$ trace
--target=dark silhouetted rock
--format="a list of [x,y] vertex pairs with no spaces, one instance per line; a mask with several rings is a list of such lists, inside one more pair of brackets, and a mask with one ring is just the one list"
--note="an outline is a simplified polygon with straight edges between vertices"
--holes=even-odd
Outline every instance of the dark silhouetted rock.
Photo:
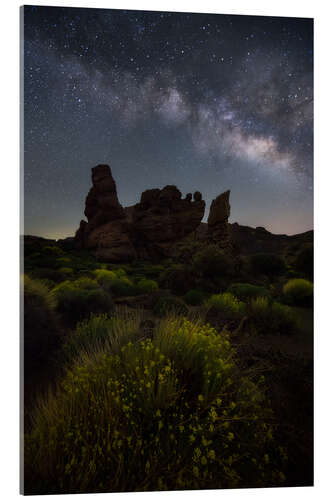
[[78,247],[90,249],[94,251],[97,258],[107,261],[127,261],[132,260],[135,256],[135,251],[129,235],[129,225],[127,221],[125,212],[118,200],[115,181],[112,176],[110,167],[107,165],[98,165],[92,169],[92,180],[93,186],[90,190],[87,196],[85,206],[85,212],[88,222],[82,220],[75,236],[75,241]]
[[237,223],[228,224],[232,241],[238,253],[242,254],[271,253],[283,255],[295,255],[304,248],[305,245],[314,243],[313,242],[314,231],[310,231],[303,233],[294,235],[274,234],[261,227],[254,228],[240,225]]
[[229,204],[230,189],[215,198],[212,202],[210,207],[210,211],[208,219],[208,238],[212,241],[216,243],[223,248],[226,248],[230,246],[230,237],[228,219],[230,215],[230,202]]
[[139,203],[131,207],[123,208],[118,200],[116,185],[111,173],[110,167],[106,165],[99,165],[92,169],[92,179],[93,185],[86,198],[85,213],[88,221],[82,220],[75,236],[75,243],[80,248],[92,249],[100,260],[109,261],[128,261],[136,257],[145,258],[152,258],[170,255],[173,246],[188,235],[194,232],[201,222],[205,209],[205,203],[200,192],[195,193],[192,202],[192,194],[188,193],[184,199],[176,186],[168,185],[161,189],[150,189],[143,192]]
[[181,199],[181,193],[176,186],[167,185],[162,190],[154,189],[146,191],[142,194],[140,202],[133,207],[131,211],[131,220],[133,224],[132,231],[133,242],[140,256],[144,257],[149,254],[160,255],[168,255],[173,244],[177,242],[191,233],[198,227],[204,214],[205,207],[205,203],[202,199],[198,197],[191,201],[192,195],[188,193],[185,199]]

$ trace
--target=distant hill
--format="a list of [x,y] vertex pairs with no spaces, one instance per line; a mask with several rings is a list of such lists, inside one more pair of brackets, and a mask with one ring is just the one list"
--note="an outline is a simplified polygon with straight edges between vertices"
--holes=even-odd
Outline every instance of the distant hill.
[[[253,228],[248,226],[243,226],[233,222],[229,227],[231,238],[236,251],[241,254],[270,253],[274,253],[282,255],[295,254],[307,244],[313,244],[314,232],[313,230],[294,235],[276,234],[271,233],[262,227]],[[24,239],[25,253],[31,253],[28,251],[36,251],[42,247],[48,245],[54,245],[65,246],[69,248],[73,247],[74,238],[67,238],[63,240],[53,240],[31,235],[25,235]],[[201,223],[196,232],[198,239],[205,240],[208,229],[207,223]],[[125,209],[128,217],[130,217],[132,206]]]
[[[296,253],[304,247],[304,245],[313,243],[314,231],[312,230],[302,233],[294,235],[274,234],[268,231],[263,227],[258,227],[254,228],[247,226],[243,226],[236,223],[229,223],[229,227],[231,238],[237,252],[241,254],[270,253],[275,253],[283,255]],[[198,239],[204,239],[208,230],[208,223],[201,223],[197,231]]]

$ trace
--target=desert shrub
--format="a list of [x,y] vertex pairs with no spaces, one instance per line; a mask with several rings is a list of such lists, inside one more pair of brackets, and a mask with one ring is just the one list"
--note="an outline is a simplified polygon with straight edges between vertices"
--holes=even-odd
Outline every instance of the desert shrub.
[[206,301],[205,305],[207,309],[213,309],[224,314],[226,318],[237,318],[241,316],[245,313],[246,307],[244,302],[238,300],[235,296],[230,293],[225,293],[221,294],[214,294]]
[[63,279],[69,278],[69,277],[73,276],[74,272],[72,268],[64,267],[62,267],[58,269],[58,273],[63,277]]
[[313,279],[314,269],[314,252],[313,245],[311,245],[303,249],[297,256],[295,262],[295,266],[296,270],[308,277],[312,280]]
[[227,336],[221,336],[209,326],[183,320],[167,319],[160,323],[154,340],[149,339],[139,342],[130,342],[123,346],[117,355],[106,353],[75,365],[63,381],[55,395],[50,394],[36,409],[33,428],[25,440],[25,494],[161,490],[250,487],[282,485],[284,479],[282,460],[283,450],[276,445],[271,422],[272,415],[266,402],[261,381],[250,380],[239,371]]
[[248,308],[249,313],[251,317],[256,318],[260,321],[267,323],[269,320],[271,308],[271,305],[267,297],[258,297],[256,298],[251,300],[251,301]]
[[43,256],[48,257],[53,257],[55,258],[60,257],[65,255],[65,253],[60,247],[56,246],[45,246],[41,248],[40,252]]
[[190,268],[181,264],[178,264],[167,267],[164,272],[161,273],[159,277],[159,283],[161,287],[169,289],[176,294],[182,295],[191,288],[195,285],[195,277],[193,273]]
[[270,276],[278,276],[284,273],[286,268],[284,260],[280,256],[273,254],[267,254],[261,253],[263,254],[256,254],[251,257],[251,268],[254,273],[262,274]]
[[94,273],[98,282],[102,287],[116,296],[137,295],[137,287],[133,283],[126,275],[125,271],[122,269],[112,270],[112,271],[104,269],[96,269]]
[[55,312],[56,303],[47,286],[43,283],[37,280],[32,279],[25,274],[23,288],[24,312],[24,350],[25,372],[29,372],[44,363],[48,361],[52,352],[58,345],[57,328],[57,324]]
[[115,296],[132,296],[137,294],[138,292],[137,288],[129,278],[124,277],[122,278],[117,278],[111,283],[110,288],[110,289]]
[[205,294],[202,290],[198,289],[191,289],[185,294],[184,299],[184,300],[188,305],[197,306],[202,304],[204,300],[205,296]]
[[207,246],[203,249],[196,253],[193,257],[193,267],[195,271],[209,278],[214,278],[217,276],[223,276],[231,274],[233,270],[233,265],[232,261],[229,256],[227,256],[223,250],[222,250],[216,245],[211,244]]
[[60,257],[56,259],[56,262],[59,267],[69,267],[69,263],[70,264],[72,263],[72,259],[70,257],[64,256],[66,257]]
[[113,268],[113,271],[116,275],[116,277],[121,278],[122,278],[127,276],[127,273],[125,269],[123,268],[115,268],[114,270]]
[[77,322],[89,317],[91,313],[108,313],[112,311],[114,306],[111,298],[109,294],[99,287],[93,288],[83,288],[81,279],[76,281],[65,281],[55,287],[52,291],[52,296],[57,300],[57,309],[62,315],[65,320],[70,326],[74,326]]
[[117,279],[117,275],[112,271],[106,269],[100,268],[102,269],[98,269],[94,270],[93,274],[95,275],[97,282],[101,285],[106,288],[110,288],[110,284],[115,280]]
[[99,283],[95,280],[87,276],[83,276],[75,280],[75,286],[83,289],[90,290],[96,289],[99,287]]
[[153,305],[153,313],[157,316],[161,317],[166,316],[170,314],[181,315],[188,315],[188,309],[186,305],[185,305],[183,301],[171,295],[163,295],[165,296],[158,297],[156,301]]
[[269,296],[269,292],[266,288],[246,283],[236,283],[229,286],[228,291],[242,301],[246,301],[252,298],[260,296]]
[[292,308],[278,302],[273,302],[271,306],[272,314],[272,322],[271,326],[272,330],[285,335],[290,335],[298,332],[299,328],[299,323],[298,318]]
[[305,279],[291,279],[284,285],[283,290],[284,299],[288,304],[297,306],[306,307],[311,307],[313,304],[313,284]]
[[151,293],[158,290],[158,284],[156,281],[147,279],[141,279],[137,284],[138,292],[148,294],[146,293]]
[[250,325],[254,326],[256,332],[260,334],[274,334],[291,335],[298,332],[299,328],[299,321],[294,311],[288,306],[275,302],[271,303],[266,297],[258,297],[252,300],[249,306],[248,311]]
[[75,330],[67,337],[63,347],[63,355],[68,363],[86,356],[91,357],[93,353],[98,353],[104,348],[104,352],[109,351],[115,354],[119,353],[123,345],[138,338],[142,338],[142,332],[140,332],[141,316],[140,312],[127,313],[124,311],[118,311],[116,316],[107,314],[97,315],[92,314],[89,319],[83,321],[78,323]]

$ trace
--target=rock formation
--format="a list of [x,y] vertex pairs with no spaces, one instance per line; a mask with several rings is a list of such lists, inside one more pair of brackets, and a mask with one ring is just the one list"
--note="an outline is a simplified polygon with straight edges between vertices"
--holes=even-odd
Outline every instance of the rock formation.
[[161,189],[153,189],[145,191],[142,193],[140,202],[133,207],[131,213],[131,219],[133,226],[132,236],[134,244],[141,255],[146,256],[147,254],[162,255],[168,255],[173,244],[184,238],[198,227],[204,215],[205,207],[205,203],[202,199],[201,193],[197,192],[194,195],[194,201],[192,201],[192,195],[190,192],[183,200],[181,193],[176,186],[169,185]]
[[98,165],[92,169],[92,180],[93,186],[86,197],[85,208],[84,212],[89,222],[81,220],[80,226],[75,235],[75,241],[79,247],[94,250],[97,258],[107,261],[128,261],[133,259],[136,255],[134,248],[129,236],[129,227],[124,210],[118,200],[115,181],[112,176],[110,167],[107,165]]
[[[80,226],[75,235],[75,243],[77,247],[93,250],[98,259],[106,261],[129,261],[137,257],[142,258],[166,257],[172,255],[172,248],[189,235],[194,234],[199,227],[205,211],[205,203],[200,192],[195,192],[193,196],[190,192],[183,199],[181,193],[176,186],[168,185],[161,189],[150,189],[143,192],[139,203],[131,207],[123,208],[119,202],[115,183],[109,165],[98,165],[92,169],[92,181],[93,185],[86,198],[84,213],[88,221],[81,220]],[[223,248],[230,247],[230,241],[228,225],[228,218],[230,214],[229,190],[212,201],[208,222],[208,229],[204,239],[217,243]]]
[[230,193],[230,189],[215,198],[212,202],[210,207],[210,211],[208,219],[208,231],[207,233],[208,239],[218,244],[222,248],[226,248],[230,247],[230,235],[229,228],[228,219],[230,215],[230,205],[229,201]]

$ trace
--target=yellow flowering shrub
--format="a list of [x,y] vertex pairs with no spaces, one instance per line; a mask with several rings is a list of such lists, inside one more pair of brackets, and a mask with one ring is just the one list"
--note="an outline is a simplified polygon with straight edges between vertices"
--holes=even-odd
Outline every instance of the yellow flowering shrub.
[[234,352],[227,334],[220,335],[208,325],[182,318],[173,317],[160,320],[152,339],[129,338],[116,352],[110,345],[99,353],[72,367],[55,393],[39,404],[34,416],[34,424],[25,441],[25,472],[26,490],[27,494],[101,492],[271,486],[283,483],[282,455],[275,444],[271,422],[272,416],[259,383],[244,377],[238,370]]

